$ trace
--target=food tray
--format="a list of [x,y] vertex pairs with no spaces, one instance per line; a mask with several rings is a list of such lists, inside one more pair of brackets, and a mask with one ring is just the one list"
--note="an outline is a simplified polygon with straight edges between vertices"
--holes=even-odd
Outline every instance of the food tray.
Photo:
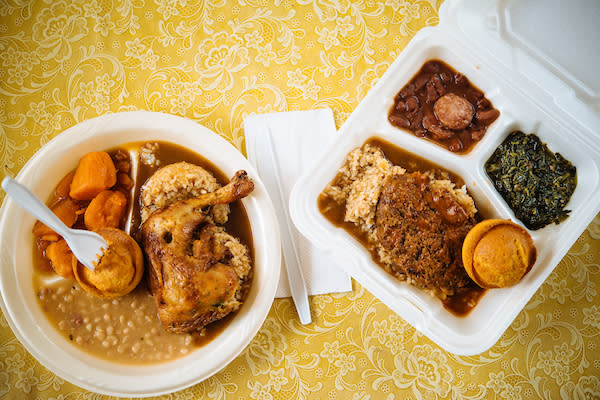
[[[600,160],[599,135],[592,128],[599,126],[599,118],[589,100],[599,98],[594,83],[579,81],[553,59],[529,52],[528,36],[517,30],[512,31],[510,16],[525,13],[530,6],[532,26],[537,11],[527,2],[508,4],[503,2],[466,0],[445,3],[440,10],[440,25],[420,31],[363,100],[340,129],[339,138],[320,161],[305,172],[294,187],[290,200],[291,216],[298,229],[316,245],[328,249],[333,257],[342,258],[347,271],[368,290],[417,329],[446,350],[459,355],[474,355],[489,349],[496,342],[599,211]],[[343,229],[334,227],[320,212],[317,205],[317,197],[334,178],[349,152],[373,137],[382,139],[451,171],[462,177],[479,210],[488,218],[505,218],[520,223],[487,177],[484,164],[507,135],[516,130],[535,134],[555,152],[559,152],[576,166],[578,185],[567,207],[571,212],[569,217],[559,225],[550,225],[530,233],[538,250],[538,258],[531,272],[518,284],[509,288],[488,290],[469,314],[460,318],[446,310],[438,299],[419,289],[397,280],[373,262],[369,251]],[[455,154],[434,143],[417,137],[390,124],[387,117],[395,95],[429,59],[440,59],[468,78],[492,103],[501,113],[482,139],[466,154]],[[548,64],[566,73],[558,76],[548,69]],[[565,92],[564,87],[574,88]]]

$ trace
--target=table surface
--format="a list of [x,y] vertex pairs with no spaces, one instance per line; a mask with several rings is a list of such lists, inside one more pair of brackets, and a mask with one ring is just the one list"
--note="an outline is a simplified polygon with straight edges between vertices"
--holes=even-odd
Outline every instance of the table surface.
[[[244,152],[243,116],[258,113],[331,107],[339,127],[418,30],[438,23],[438,1],[419,1],[231,0],[32,1],[6,0],[0,6],[0,157],[3,175],[15,175],[36,150],[61,131],[83,120],[109,112],[144,109],[184,116],[213,129]],[[314,323],[300,326],[291,299],[275,300],[266,321],[250,345],[222,371],[203,382],[165,398],[190,399],[366,399],[458,398],[473,399],[600,398],[600,216],[597,216],[493,348],[477,356],[461,357],[445,352],[396,315],[355,281],[351,293],[310,297]],[[15,338],[4,317],[0,315],[0,399],[48,398],[59,399],[101,398],[60,379],[40,365]]]

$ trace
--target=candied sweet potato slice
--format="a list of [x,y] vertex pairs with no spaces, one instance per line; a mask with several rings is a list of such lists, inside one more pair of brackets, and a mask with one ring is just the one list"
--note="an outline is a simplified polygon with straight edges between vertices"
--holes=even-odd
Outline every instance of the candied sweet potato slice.
[[115,185],[117,179],[115,166],[109,154],[105,152],[91,152],[84,155],[80,160],[74,175],[70,190],[70,195],[73,199],[80,200],[91,200],[99,193]]
[[[72,227],[77,219],[77,213],[79,206],[70,199],[65,199],[57,204],[51,209],[67,227]],[[36,221],[34,225],[33,232],[34,235],[40,237],[45,237],[48,239],[54,237],[58,240],[58,235],[55,231],[48,227],[40,221]]]
[[74,176],[75,171],[71,171],[66,175],[61,180],[54,190],[54,197],[55,201],[60,201],[64,199],[69,198],[70,187]]
[[127,202],[126,196],[122,192],[118,191],[104,190],[94,197],[88,206],[84,215],[84,222],[88,230],[94,231],[101,228],[118,228],[126,210]]
[[52,243],[46,248],[45,255],[49,259],[53,269],[59,275],[68,279],[74,278],[74,274],[73,270],[76,268],[77,260],[71,251],[64,239],[59,239],[61,240]]

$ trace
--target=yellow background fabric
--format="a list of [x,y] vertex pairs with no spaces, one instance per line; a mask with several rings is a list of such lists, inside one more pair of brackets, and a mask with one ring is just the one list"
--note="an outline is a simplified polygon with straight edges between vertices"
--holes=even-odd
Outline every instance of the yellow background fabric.
[[[106,113],[140,109],[165,112],[189,118],[209,127],[244,151],[243,119],[247,114],[332,107],[338,128],[418,30],[438,22],[439,1],[389,0],[124,0],[4,0],[0,2],[0,157],[1,175],[15,175],[33,153],[61,131],[84,120]],[[596,217],[560,264],[492,349],[475,357],[457,357],[437,347],[355,282],[351,293],[310,297],[314,324],[301,326],[290,299],[276,300],[265,323],[250,345],[225,369],[204,382],[163,398],[178,399],[353,399],[600,399],[600,216]],[[55,376],[35,361],[15,338],[3,315],[0,319],[0,399],[100,399],[105,397],[87,392]]]

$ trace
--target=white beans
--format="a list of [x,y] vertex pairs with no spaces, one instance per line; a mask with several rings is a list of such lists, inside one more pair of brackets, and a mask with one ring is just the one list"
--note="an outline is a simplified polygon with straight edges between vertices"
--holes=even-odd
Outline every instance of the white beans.
[[137,353],[139,352],[141,348],[141,343],[139,342],[137,342],[132,345],[131,350],[133,353]]
[[100,328],[96,328],[95,332],[94,333],[93,338],[103,341],[106,336],[104,330]]
[[158,319],[154,300],[144,289],[140,289],[127,296],[111,300],[105,300],[93,297],[65,279],[64,285],[56,287],[40,288],[38,297],[54,325],[75,345],[97,356],[125,362],[162,362],[182,356],[193,350],[196,346],[191,335],[170,333],[165,330]]

